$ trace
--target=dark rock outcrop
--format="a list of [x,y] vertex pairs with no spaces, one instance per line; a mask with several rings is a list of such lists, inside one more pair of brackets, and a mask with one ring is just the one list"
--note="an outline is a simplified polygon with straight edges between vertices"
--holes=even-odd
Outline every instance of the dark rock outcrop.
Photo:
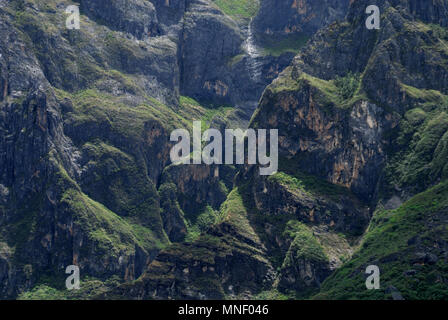
[[224,223],[212,229],[192,244],[177,244],[160,253],[155,261],[150,264],[145,274],[132,286],[124,286],[118,289],[119,296],[125,297],[130,296],[141,299],[155,298],[160,299],[223,299],[229,296],[242,296],[254,294],[268,288],[272,285],[274,273],[270,264],[266,258],[263,248],[257,243],[242,234],[230,224]]
[[158,25],[157,13],[154,6],[151,2],[142,0],[99,0],[80,0],[80,9],[88,16],[100,22],[106,24],[112,29],[128,32],[139,39],[142,39],[160,35],[160,29]]
[[256,37],[259,42],[263,43],[267,37],[272,38],[279,38],[296,34],[311,36],[320,29],[327,26],[337,20],[343,20],[348,10],[349,4],[349,0],[284,0],[280,1],[276,0],[262,0],[259,13],[254,20],[254,26],[256,33]]

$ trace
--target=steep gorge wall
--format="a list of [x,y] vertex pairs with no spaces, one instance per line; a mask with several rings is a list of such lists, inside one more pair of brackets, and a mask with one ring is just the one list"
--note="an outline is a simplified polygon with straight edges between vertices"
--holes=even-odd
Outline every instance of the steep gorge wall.
[[[422,6],[418,1],[378,1],[383,13],[382,30],[368,31],[364,25],[366,1],[352,1],[346,21],[334,24],[316,34],[278,79],[294,53],[262,57],[262,81],[254,82],[248,69],[248,56],[243,47],[246,35],[243,27],[208,0],[176,1],[80,1],[83,28],[75,33],[55,27],[64,25],[64,3],[32,1],[0,1],[0,129],[0,280],[3,297],[15,297],[19,292],[31,289],[41,277],[62,274],[66,265],[79,264],[83,272],[102,281],[116,275],[127,281],[143,276],[133,285],[116,286],[118,297],[149,298],[206,298],[251,297],[279,288],[283,293],[294,288],[306,297],[317,291],[326,277],[353,253],[347,237],[358,236],[365,230],[378,199],[394,209],[415,194],[446,177],[444,139],[447,124],[444,103],[447,94],[446,35],[433,25],[446,26],[446,0]],[[235,105],[257,99],[272,79],[277,78],[265,91],[251,126],[280,129],[281,174],[265,180],[242,170],[235,190],[230,192],[232,181],[212,168],[197,167],[185,169],[169,166],[169,133],[173,128],[190,127],[192,119],[205,117],[206,111],[179,104],[179,95],[191,96],[206,103]],[[265,0],[253,26],[261,34],[283,35],[315,32],[318,28],[344,16],[344,1],[334,3],[334,11],[307,1],[284,1],[278,4]],[[212,225],[190,242],[182,243],[191,228],[184,214],[197,214],[209,204],[216,215]],[[269,10],[277,13],[271,27],[258,24]],[[405,172],[412,165],[417,166],[418,177]],[[345,83],[356,83],[348,97]],[[419,128],[419,132],[407,131],[411,124]]]
[[311,36],[320,29],[336,21],[340,21],[344,19],[349,7],[349,0],[290,0],[284,1],[266,0],[262,0],[259,13],[254,20],[254,27],[256,31],[256,36],[258,41],[263,42],[263,37],[275,37],[279,38],[296,34]]

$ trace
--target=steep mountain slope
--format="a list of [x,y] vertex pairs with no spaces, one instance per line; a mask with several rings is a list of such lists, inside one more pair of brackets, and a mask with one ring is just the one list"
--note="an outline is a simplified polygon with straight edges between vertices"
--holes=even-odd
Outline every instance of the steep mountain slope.
[[[12,298],[34,287],[41,294],[57,297],[64,285],[65,267],[74,263],[80,267],[87,292],[103,291],[105,287],[116,288],[120,282],[136,279],[161,250],[175,242],[192,243],[220,218],[220,207],[233,187],[234,167],[213,168],[203,167],[178,168],[169,164],[169,133],[176,128],[191,128],[192,120],[202,120],[205,126],[246,125],[264,88],[293,59],[291,52],[274,56],[246,49],[250,19],[258,12],[258,1],[217,1],[199,0],[177,1],[153,0],[74,1],[0,0],[0,129],[0,285],[2,298]],[[66,7],[73,4],[80,5],[81,27],[78,31],[66,29]],[[263,251],[261,243],[251,240],[246,255],[251,258],[250,250]],[[259,258],[264,269],[270,269],[268,261]],[[81,292],[78,297],[92,296]]]
[[[446,155],[445,148],[448,77],[448,48],[446,40],[447,2],[439,1],[423,6],[418,1],[377,1],[381,14],[381,30],[368,30],[364,23],[364,13],[369,1],[352,1],[346,22],[334,24],[318,33],[293,62],[265,91],[258,110],[252,121],[253,126],[263,128],[279,128],[280,154],[288,160],[288,166],[348,188],[370,206],[370,211],[375,213],[359,250],[350,261],[332,275],[323,285],[318,298],[372,298],[403,297],[407,299],[446,299],[447,281],[445,178]],[[382,274],[381,290],[368,291],[365,287],[365,270],[368,265],[378,265]]]
[[[447,248],[448,222],[447,183],[444,182],[414,197],[395,210],[377,210],[360,249],[349,262],[340,268],[323,283],[320,293],[313,298],[318,299],[447,299]],[[381,274],[381,290],[365,290],[365,270],[368,265],[379,265]]]
[[[367,0],[340,1],[200,0],[172,1],[161,0],[59,1],[27,0],[0,0],[0,297],[28,299],[153,299],[306,298],[327,299],[368,298],[445,299],[447,290],[447,225],[448,49],[448,1],[375,0],[381,11],[381,30],[368,30],[365,26]],[[246,127],[279,130],[279,172],[269,177],[259,176],[256,166],[182,166],[169,163],[170,132],[177,128],[191,129],[193,120],[201,120],[203,128]],[[65,291],[65,267],[74,264],[81,268],[82,290]],[[381,267],[381,290],[366,291],[364,269],[371,264]],[[65,29],[66,6],[80,5],[81,30]]]
[[261,2],[259,14],[254,18],[254,27],[256,31],[256,36],[258,41],[263,43],[273,39],[288,37],[301,36],[310,37],[317,31],[337,20],[343,20],[347,12],[349,5],[349,0],[319,0],[315,1],[301,0],[293,0],[283,1],[267,0]]
[[[265,91],[250,125],[256,128],[279,128],[280,173],[268,178],[260,177],[254,167],[241,170],[236,183],[243,196],[247,219],[266,248],[267,258],[277,272],[270,288],[245,289],[256,297],[287,297],[346,298],[372,298],[441,299],[446,297],[447,282],[445,174],[445,132],[447,59],[445,22],[446,2],[437,2],[429,9],[411,1],[379,1],[382,17],[380,31],[365,28],[365,8],[370,4],[366,1],[353,1],[346,21],[334,24],[316,34],[294,61]],[[368,291],[365,286],[365,269],[370,264],[379,266],[383,276],[381,290]],[[233,293],[223,285],[216,284],[228,298]],[[176,288],[186,284],[180,278],[176,278]],[[142,278],[148,289],[154,287],[151,281]],[[176,289],[170,298],[183,297]],[[243,266],[238,269],[242,274],[250,269]],[[163,274],[168,277],[172,272],[164,268]],[[340,266],[324,283],[325,278]],[[157,297],[157,291],[153,291],[152,297]],[[201,238],[195,244],[201,245]]]
[[[404,162],[403,156],[415,157],[412,170],[402,167],[395,178],[414,190],[417,180],[406,181],[406,172],[416,174],[430,163],[434,166],[445,166],[436,160],[439,153],[433,154],[445,131],[443,125],[435,126],[434,122],[443,123],[447,83],[445,30],[437,24],[439,17],[427,17],[428,21],[415,20],[410,14],[413,6],[401,8],[401,2],[387,1],[382,3],[382,28],[378,31],[365,29],[362,17],[365,3],[356,0],[352,5],[346,22],[333,25],[317,34],[309,45],[295,58],[294,62],[266,91],[252,123],[258,127],[282,127],[284,131],[280,144],[280,153],[289,159],[293,159],[303,170],[322,177],[331,182],[347,186],[358,195],[368,201],[375,200],[376,189],[386,157],[400,156]],[[418,131],[431,135],[431,143],[425,142],[425,151],[417,148],[419,136],[415,137],[413,148],[408,145],[413,133]],[[428,187],[441,178],[441,168],[435,168],[419,179]],[[407,198],[418,190],[404,192],[398,197]],[[439,12],[443,12],[445,5],[442,1]],[[389,165],[397,166],[397,159]],[[392,197],[390,193],[382,197]]]
[[[152,129],[161,127],[150,111],[157,103],[148,100],[148,106],[127,102],[105,109],[115,98],[113,90],[135,92],[136,88],[119,71],[105,70],[93,63],[93,56],[100,51],[106,56],[115,52],[95,47],[91,56],[88,50],[81,52],[81,43],[85,40],[84,48],[90,48],[85,34],[79,34],[79,47],[69,45],[71,36],[62,28],[65,37],[43,16],[52,10],[49,6],[41,11],[35,9],[35,4],[19,2],[1,3],[2,38],[2,100],[1,125],[2,129],[1,162],[2,208],[1,212],[2,260],[2,297],[12,297],[46,277],[55,280],[62,277],[66,266],[77,263],[88,275],[104,279],[116,275],[124,279],[132,279],[140,274],[146,263],[168,240],[163,230],[155,186],[141,168],[145,168],[145,149],[155,142],[150,138],[157,135]],[[127,61],[150,60],[150,54],[131,55]],[[112,91],[100,93],[99,89],[85,90],[92,83]],[[170,57],[162,47],[158,55],[169,62]],[[122,125],[131,118],[134,123],[131,131]],[[64,15],[54,17],[63,26]],[[146,159],[157,156],[157,152],[152,152]],[[152,165],[153,174],[160,169]],[[130,152],[131,148],[141,150],[137,153]],[[66,91],[78,89],[74,95]],[[130,94],[128,102],[135,97]],[[172,51],[171,58],[177,53]]]

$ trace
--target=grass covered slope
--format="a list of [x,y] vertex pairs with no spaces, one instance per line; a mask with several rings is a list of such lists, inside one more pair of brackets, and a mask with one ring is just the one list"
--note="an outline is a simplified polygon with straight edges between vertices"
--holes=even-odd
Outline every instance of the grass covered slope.
[[248,19],[253,18],[256,14],[259,8],[259,0],[213,0],[214,3],[226,14],[238,20],[244,19]]
[[[251,123],[253,128],[279,128],[279,152],[289,163],[289,172],[281,168],[278,174],[267,179],[298,194],[313,190],[305,184],[307,176],[316,177],[347,188],[369,206],[368,220],[374,214],[369,227],[362,239],[362,245],[355,255],[324,282],[315,299],[389,299],[398,292],[406,299],[446,299],[447,285],[447,168],[446,142],[447,130],[448,57],[446,50],[446,35],[438,16],[423,10],[413,10],[414,1],[382,2],[381,30],[366,30],[363,17],[368,1],[352,1],[346,21],[333,24],[316,34],[300,52],[289,67],[266,89]],[[367,291],[365,284],[365,270],[368,265],[379,265],[381,272],[381,290]],[[269,188],[264,197],[275,197],[266,206],[272,212],[278,212],[280,207],[291,208],[289,202],[281,200],[280,188]],[[445,13],[446,1],[434,3]],[[336,193],[333,198],[341,197]]]
[[[185,97],[179,98],[178,86],[177,45],[167,37],[150,37],[142,41],[137,33],[134,38],[113,28],[109,22],[89,16],[83,9],[94,2],[84,2],[81,6],[81,30],[65,29],[65,8],[74,2],[67,1],[17,0],[0,7],[1,21],[11,22],[5,30],[24,43],[4,55],[1,64],[19,65],[24,74],[4,68],[0,72],[0,82],[6,75],[5,95],[16,91],[9,79],[13,78],[23,85],[17,93],[20,97],[9,104],[10,98],[0,100],[1,151],[6,143],[2,136],[21,137],[20,144],[13,140],[7,145],[15,145],[18,150],[13,152],[21,162],[17,165],[15,157],[1,158],[2,166],[10,168],[11,181],[0,180],[0,297],[16,297],[33,298],[24,292],[30,291],[57,298],[63,297],[55,292],[65,289],[65,267],[72,264],[80,265],[82,279],[91,290],[101,283],[132,280],[139,276],[158,251],[170,244],[162,220],[157,183],[162,171],[169,161],[169,133],[176,128],[191,129],[193,120],[201,120],[208,125],[217,116],[225,117],[230,108],[208,109]],[[46,88],[39,99],[30,99],[24,89],[30,74],[42,74],[41,78],[33,78],[28,89]],[[13,168],[28,166],[34,170],[29,176],[17,178]],[[15,185],[19,179],[29,186],[27,198],[22,195],[26,192]],[[92,298],[94,294],[87,289],[74,297]],[[27,59],[14,56],[15,51],[28,54]],[[114,1],[109,4],[115,9],[124,2]],[[19,120],[29,120],[30,126],[26,128]],[[11,108],[13,114],[9,119],[4,111]],[[2,39],[7,39],[11,35],[2,33]],[[131,23],[120,26],[133,28]],[[36,149],[26,149],[27,143]]]
[[438,91],[434,91],[435,96],[427,96],[421,91],[413,87],[412,91],[418,99],[415,107],[407,111],[395,130],[390,131],[390,138],[393,142],[390,149],[391,160],[386,167],[385,172],[386,187],[382,191],[382,196],[386,198],[394,193],[394,185],[410,194],[420,193],[438,181],[446,179],[448,175],[447,159],[448,155],[447,145],[448,131],[448,102],[447,97]]
[[205,299],[219,299],[243,297],[269,288],[272,281],[269,276],[272,271],[265,250],[251,224],[248,211],[244,203],[244,191],[237,187],[229,195],[227,199],[222,205],[215,223],[191,242],[173,244],[161,251],[155,260],[148,267],[142,277],[133,283],[125,284],[112,293],[121,299],[138,293],[140,298]]
[[299,35],[294,34],[292,35],[283,37],[279,39],[269,36],[265,36],[259,44],[261,46],[263,55],[278,57],[286,53],[297,54],[301,48],[305,46],[310,37],[308,36],[299,34]]
[[[320,299],[387,299],[391,297],[391,292],[396,288],[405,299],[448,299],[448,182],[443,182],[432,188],[415,196],[396,210],[377,210],[360,248],[349,262],[345,264],[324,282],[320,293],[313,298]],[[368,265],[376,265],[380,268],[381,276],[381,290],[366,290],[364,271]]]

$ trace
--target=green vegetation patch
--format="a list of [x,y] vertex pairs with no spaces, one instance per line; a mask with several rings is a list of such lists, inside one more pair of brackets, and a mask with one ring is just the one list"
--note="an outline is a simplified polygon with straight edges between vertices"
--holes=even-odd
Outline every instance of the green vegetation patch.
[[198,239],[200,235],[204,233],[210,229],[214,225],[218,222],[219,216],[218,212],[215,211],[211,206],[207,205],[201,213],[197,214],[188,214],[184,216],[187,221],[187,229],[188,233],[185,239],[186,242],[192,242]]
[[230,16],[237,19],[249,19],[253,17],[257,14],[260,5],[259,0],[212,0],[221,10],[221,11]]
[[226,200],[222,205],[220,211],[220,220],[231,224],[241,233],[257,242],[259,241],[258,236],[249,222],[248,216],[250,208],[247,204],[247,195],[248,191],[245,186],[232,190],[228,196]]
[[139,243],[134,235],[131,226],[124,220],[103,206],[103,205],[92,200],[77,190],[69,189],[64,194],[61,200],[61,205],[67,205],[74,216],[74,220],[77,225],[88,234],[89,239],[92,241],[91,245],[102,254],[107,255],[111,254],[118,256],[122,253],[128,254],[135,251],[135,243]]
[[274,94],[281,94],[284,92],[296,92],[308,86],[314,90],[313,99],[325,113],[333,114],[334,108],[349,110],[357,102],[365,97],[360,88],[360,75],[349,74],[345,77],[338,77],[333,80],[326,80],[318,78],[302,72],[295,76],[292,67],[288,67],[267,89]]
[[339,95],[345,100],[352,98],[358,90],[360,85],[360,75],[349,72],[345,77],[337,77],[334,79],[334,83],[338,90]]
[[437,91],[429,90],[423,90],[407,87],[406,91],[420,101],[417,107],[408,110],[391,136],[393,148],[388,151],[392,158],[388,163],[385,169],[386,184],[382,191],[386,199],[393,191],[396,184],[414,194],[421,192],[427,188],[448,177],[448,166],[446,160],[448,156],[447,144],[448,134],[448,102],[444,102],[446,98]]
[[[396,210],[379,210],[375,213],[368,231],[359,250],[349,262],[345,264],[332,275],[323,283],[321,291],[315,298],[320,299],[387,299],[391,297],[385,290],[390,286],[394,286],[399,290],[405,299],[448,299],[448,289],[446,276],[448,267],[443,257],[439,255],[438,263],[431,263],[415,262],[416,252],[431,251],[437,256],[437,248],[433,245],[448,240],[448,228],[444,221],[448,207],[448,183],[444,182],[415,196]],[[367,265],[378,265],[381,272],[381,290],[367,290],[365,286],[365,278],[364,273]]]
[[322,247],[318,241],[314,236],[312,232],[307,226],[297,221],[292,220],[287,223],[283,236],[289,237],[293,237],[293,241],[290,247],[283,263],[283,267],[287,267],[291,265],[291,263],[300,259],[304,259],[309,261],[322,262],[327,262],[328,259]]
[[333,201],[339,201],[342,195],[348,196],[354,199],[356,198],[350,191],[348,188],[338,185],[333,184],[325,180],[312,175],[308,174],[302,172],[300,162],[294,158],[290,159],[283,157],[279,157],[279,174],[273,176],[270,178],[292,188],[297,188],[312,194],[323,195],[329,196]]
[[40,284],[28,291],[22,293],[18,296],[17,300],[94,300],[106,298],[110,290],[118,286],[123,282],[116,277],[113,277],[105,281],[103,281],[93,278],[85,278],[81,277],[80,282],[80,290],[67,290],[64,288],[57,288],[44,284]]
[[277,172],[277,173],[268,177],[268,180],[272,181],[287,187],[290,189],[295,190],[300,190],[305,192],[306,190],[303,181],[293,176],[291,176],[283,172]]
[[443,94],[436,90],[431,90],[421,89],[407,85],[403,84],[401,84],[401,86],[405,93],[409,95],[411,97],[422,102],[427,103],[440,104],[444,105],[448,105],[448,96],[444,95]]
[[286,53],[291,53],[296,54],[305,46],[308,41],[310,37],[302,34],[293,34],[288,36],[278,37],[274,37],[266,36],[262,39],[258,39],[264,55],[278,57]]
[[202,129],[205,130],[209,128],[213,120],[218,117],[224,119],[226,119],[234,109],[234,108],[230,106],[226,106],[206,107],[202,105],[197,101],[190,97],[185,96],[181,96],[179,101],[180,103],[180,107],[179,114],[183,117],[192,121],[202,121]]

